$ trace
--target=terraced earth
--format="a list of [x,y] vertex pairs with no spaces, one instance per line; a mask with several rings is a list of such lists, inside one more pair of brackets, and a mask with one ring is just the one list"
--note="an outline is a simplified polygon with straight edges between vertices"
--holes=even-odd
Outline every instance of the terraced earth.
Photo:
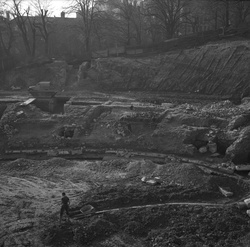
[[[136,160],[125,158],[106,161],[68,161],[61,158],[40,161],[36,160],[19,159],[1,163],[1,230],[1,241],[4,246],[145,246],[246,246],[249,229],[249,221],[245,210],[239,209],[236,204],[249,194],[249,181],[234,175],[225,174],[218,170],[214,175],[193,162],[182,163],[178,161],[178,157],[171,156],[173,161],[162,164],[158,164],[148,160]],[[60,196],[64,190],[71,200],[70,221],[59,224]],[[226,198],[220,192],[218,186],[229,185],[234,193],[233,198]],[[89,215],[81,214],[80,210],[85,204],[94,206],[95,212]],[[158,183],[154,185],[142,182],[143,176],[150,180],[159,177]]]

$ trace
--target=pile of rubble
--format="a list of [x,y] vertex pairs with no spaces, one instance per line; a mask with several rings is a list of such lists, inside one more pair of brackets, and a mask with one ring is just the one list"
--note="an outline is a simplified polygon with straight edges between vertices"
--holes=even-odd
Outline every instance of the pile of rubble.
[[208,104],[204,106],[199,108],[197,106],[197,111],[194,112],[194,116],[195,115],[199,117],[215,117],[227,118],[234,117],[234,116],[242,114],[244,111],[245,110],[239,107],[240,106],[235,106],[231,101],[227,100],[225,101],[223,101],[211,104]]
[[159,118],[162,114],[159,112],[152,111],[148,111],[146,112],[128,112],[121,115],[120,120],[120,121],[124,121],[141,122],[149,122],[153,121],[154,122],[158,121]]

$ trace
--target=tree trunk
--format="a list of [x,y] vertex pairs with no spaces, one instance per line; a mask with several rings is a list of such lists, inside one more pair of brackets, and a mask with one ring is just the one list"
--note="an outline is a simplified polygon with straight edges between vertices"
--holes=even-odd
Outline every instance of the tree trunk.
[[218,11],[216,8],[215,12],[214,25],[215,30],[219,29],[218,28]]
[[31,56],[32,54],[28,39],[27,38],[25,34],[23,33],[22,32],[22,36],[25,48],[26,52],[28,56]]
[[49,55],[49,43],[47,38],[45,41],[45,50],[44,51],[46,56]]
[[32,31],[32,57],[35,57],[36,47],[36,31],[34,28]]
[[226,2],[225,5],[226,3],[225,14],[226,19],[225,22],[226,20],[225,26],[228,27],[229,25],[229,3],[227,0]]
[[130,45],[130,24],[128,19],[127,26],[127,45]]
[[168,30],[168,35],[171,40],[174,36],[175,34],[175,29],[173,25],[171,25]]
[[85,40],[85,48],[86,52],[89,52],[90,46],[90,38],[87,34],[87,36]]

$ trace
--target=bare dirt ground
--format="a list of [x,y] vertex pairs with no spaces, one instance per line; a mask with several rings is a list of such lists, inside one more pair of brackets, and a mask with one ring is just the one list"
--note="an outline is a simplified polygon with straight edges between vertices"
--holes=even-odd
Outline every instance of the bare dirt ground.
[[[246,246],[247,240],[242,238],[249,232],[249,220],[245,211],[237,208],[235,203],[246,197],[250,189],[248,181],[233,175],[231,176],[223,174],[211,175],[192,163],[168,162],[164,164],[158,164],[148,160],[119,159],[107,161],[69,161],[59,158],[44,161],[21,159],[1,163],[1,206],[1,240],[4,246]],[[60,199],[62,190],[66,192],[71,201],[71,215],[70,222],[64,221],[60,226],[59,221]],[[234,193],[233,198],[225,198],[219,191],[218,186],[226,186],[230,186]],[[82,215],[79,210],[86,203],[95,207],[97,213],[90,215]],[[159,177],[160,181],[156,186],[141,182],[142,177],[150,178]]]
[[[231,168],[235,164],[225,158],[226,150],[233,142],[238,140],[249,123],[247,116],[248,103],[237,106],[228,101],[216,101],[204,96],[204,100],[198,97],[194,100],[189,94],[184,104],[182,96],[167,99],[163,96],[144,93],[95,94],[94,98],[86,93],[83,97],[77,96],[72,100],[76,103],[67,106],[65,114],[52,114],[44,112],[33,105],[22,107],[17,103],[9,105],[3,113],[1,124],[6,143],[5,150],[46,149],[57,151],[56,147],[63,149],[69,149],[74,147],[102,149],[107,150],[102,160],[68,160],[63,158],[48,156],[33,160],[28,155],[9,161],[2,159],[0,166],[0,246],[61,246],[126,247],[203,246],[249,246],[249,219],[245,209],[240,209],[237,203],[249,197],[250,190],[249,177],[236,174]],[[63,190],[71,199],[70,222],[59,223],[60,200]],[[219,149],[215,157],[211,152],[200,153],[198,149],[208,143],[207,136],[212,136]],[[131,150],[143,151],[147,154],[158,151],[165,154],[162,159],[150,159],[146,156],[136,157],[130,154]],[[95,211],[87,216],[79,211],[85,204],[94,206]],[[226,197],[220,192],[219,187],[229,187],[233,193],[233,197]],[[94,99],[99,105],[85,103]],[[73,134],[69,137],[67,130],[73,130]],[[108,155],[110,151],[114,151],[115,155]]]
[[[24,246],[41,247],[47,246],[64,247],[88,246],[97,247],[173,247],[177,246],[196,247],[246,247],[250,246],[250,222],[245,204],[242,209],[238,203],[250,197],[249,174],[234,172],[235,165],[250,164],[250,99],[240,100],[249,96],[249,40],[236,39],[212,42],[201,47],[158,54],[149,57],[119,58],[99,59],[87,72],[87,79],[76,81],[78,71],[74,70],[70,76],[65,62],[59,62],[57,68],[50,68],[50,76],[46,67],[32,68],[7,72],[5,82],[6,89],[19,80],[26,82],[25,88],[41,80],[51,80],[60,91],[66,86],[70,90],[88,88],[92,91],[64,91],[57,95],[72,97],[64,108],[64,114],[53,114],[43,111],[33,104],[25,106],[19,104],[29,98],[27,92],[0,92],[0,247]],[[61,194],[64,190],[71,200],[70,215],[70,223],[65,220],[59,225],[59,217]],[[225,197],[218,187],[229,187],[233,193],[233,197]],[[96,209],[89,214],[83,214],[80,209],[87,205],[91,205]],[[217,147],[216,152],[211,152],[208,148],[210,141]],[[84,160],[90,149],[92,160]],[[70,160],[66,159],[65,152],[71,153]],[[93,92],[94,87],[103,92]]]

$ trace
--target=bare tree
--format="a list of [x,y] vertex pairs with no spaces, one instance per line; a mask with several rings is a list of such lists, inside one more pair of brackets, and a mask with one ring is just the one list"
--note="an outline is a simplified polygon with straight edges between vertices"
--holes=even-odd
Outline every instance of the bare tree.
[[220,5],[222,5],[219,1],[211,0],[206,0],[205,2],[204,0],[205,9],[206,7],[206,12],[208,13],[211,25],[215,26],[214,27],[214,30],[216,30],[220,27],[221,23],[221,19],[222,9],[224,7]]
[[250,16],[250,2],[248,1],[244,1],[236,0],[236,1],[231,4],[233,4],[232,9],[233,14],[235,18],[235,25],[238,26],[246,24],[248,16]]
[[[29,7],[25,9],[22,8],[22,0],[12,0],[11,11],[12,14],[14,18],[14,21],[20,32],[23,42],[26,52],[29,57],[34,57],[35,53],[36,43],[36,30],[34,21],[30,17],[30,9]],[[31,31],[31,36],[29,30],[29,28]]]
[[136,41],[138,45],[141,45],[143,40],[143,35],[145,28],[144,12],[143,11],[142,5],[137,5],[137,2],[134,2],[136,6],[134,6],[133,12],[133,16],[132,21],[135,31],[136,37]]
[[207,0],[207,7],[213,17],[216,29],[220,27],[222,27],[227,28],[230,24],[230,5],[231,5],[230,1],[226,0]]
[[224,10],[223,9],[224,13],[221,15],[223,23],[224,24],[223,26],[227,28],[230,24],[230,2],[227,0],[216,0],[222,7]]
[[185,10],[185,6],[187,5],[188,1],[184,0],[149,0],[146,6],[147,10],[147,15],[155,18],[158,20],[159,28],[164,31],[165,34],[167,38],[172,38],[178,31],[182,23],[184,18],[187,14]]
[[49,53],[49,37],[51,33],[51,30],[49,30],[49,25],[50,27],[52,23],[48,20],[49,11],[51,8],[51,1],[49,0],[33,0],[32,5],[33,8],[38,18],[35,19],[35,23],[34,24],[37,29],[38,29],[39,33],[42,38],[44,42],[44,51],[45,55],[48,55]]
[[189,27],[191,27],[192,31],[192,33],[194,33],[198,32],[202,21],[201,20],[202,4],[200,0],[200,2],[194,1],[196,2],[191,2],[189,7],[187,10],[187,15],[185,15],[183,22],[184,24],[183,31],[186,35],[187,32],[189,32]]
[[72,12],[77,13],[78,17],[80,17],[81,20],[80,29],[82,33],[85,50],[86,52],[90,52],[91,50],[91,40],[93,33],[95,22],[99,15],[99,12],[102,11],[101,7],[104,0],[103,1],[99,0],[73,0],[70,7],[70,12]]
[[10,20],[8,11],[6,9],[6,2],[2,1],[0,3],[0,71],[5,71],[6,67],[10,67],[13,65],[12,54],[11,50],[12,50],[14,39],[14,34],[12,26]]
[[14,34],[12,26],[11,26],[9,13],[6,9],[6,5],[7,5],[5,1],[1,1],[0,4],[0,49],[5,55],[10,56],[11,56],[11,50],[14,40]]
[[[35,18],[31,18],[30,15],[30,8],[26,9],[26,16],[28,23],[29,27],[26,26],[28,30],[27,35],[28,33],[28,39],[30,43],[31,52],[31,56],[34,57],[35,57],[36,49],[36,36],[37,32]],[[32,31],[30,32],[29,33],[29,28]],[[31,33],[31,37],[29,39],[29,37]]]
[[14,34],[13,29],[11,25],[10,20],[7,18],[0,18],[0,46],[5,54],[5,55],[10,56],[11,56],[11,50],[14,40]]
[[109,47],[113,47],[119,43],[120,39],[120,34],[118,30],[118,25],[117,21],[114,17],[112,11],[108,10],[100,12],[98,17],[95,21],[93,28],[93,46],[99,49],[105,49]]
[[165,39],[166,34],[165,33],[165,29],[164,31],[161,27],[160,21],[153,16],[148,14],[148,10],[146,10],[146,13],[144,18],[145,24],[145,29],[146,37],[148,37],[152,43],[156,43],[164,39]]
[[217,29],[218,20],[218,10],[216,5],[215,4],[211,4],[210,0],[201,0],[197,1],[191,1],[187,4],[186,9],[186,14],[184,18],[183,17],[184,29],[183,27],[185,33],[190,31],[190,26],[192,30],[192,33],[194,33],[206,30]]
[[113,19],[116,24],[117,30],[126,45],[131,45],[131,43],[132,39],[137,37],[137,43],[141,43],[141,23],[140,16],[137,15],[141,13],[137,11],[137,1],[126,0],[122,1],[116,0],[112,0],[110,1],[109,2],[109,6],[114,10],[113,15]]
[[130,12],[130,18],[132,30],[132,36],[136,41],[137,45],[141,45],[142,43],[142,39],[143,33],[145,29],[145,23],[144,10],[142,6],[138,0],[135,0],[130,3],[130,7],[127,3],[128,13],[129,14]]

